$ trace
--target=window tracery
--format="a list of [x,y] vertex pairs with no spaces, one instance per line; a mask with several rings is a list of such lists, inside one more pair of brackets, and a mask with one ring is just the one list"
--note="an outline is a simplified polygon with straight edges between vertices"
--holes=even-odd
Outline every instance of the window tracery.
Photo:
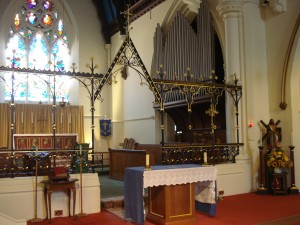
[[[47,70],[64,71],[70,66],[69,61],[70,56],[69,54],[68,39],[64,28],[63,19],[58,12],[53,1],[31,0],[25,0],[19,11],[14,15],[9,32],[9,39],[6,51],[6,65],[12,67],[26,68],[38,70]],[[53,95],[54,79],[47,75],[23,74],[15,73],[15,83],[16,87],[14,91],[14,98],[16,101],[35,102],[51,102]],[[69,96],[69,91],[67,85],[62,85],[67,78],[56,75],[55,82],[55,90],[56,100],[59,101],[62,99],[68,101]],[[11,87],[6,85],[5,99],[10,101],[11,95]],[[11,75],[6,73],[7,84],[11,81]]]

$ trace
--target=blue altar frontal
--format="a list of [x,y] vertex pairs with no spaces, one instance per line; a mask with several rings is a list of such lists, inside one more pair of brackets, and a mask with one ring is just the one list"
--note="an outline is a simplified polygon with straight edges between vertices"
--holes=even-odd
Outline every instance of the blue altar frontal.
[[195,164],[183,164],[181,165],[151,166],[151,170],[147,170],[143,167],[129,167],[125,169],[124,186],[125,214],[125,219],[136,222],[138,224],[144,224],[145,219],[144,210],[145,212],[143,198],[144,188],[152,187],[188,184],[195,184],[194,188],[195,196],[195,209],[215,217],[216,211],[216,184],[217,170],[215,166],[202,166]]

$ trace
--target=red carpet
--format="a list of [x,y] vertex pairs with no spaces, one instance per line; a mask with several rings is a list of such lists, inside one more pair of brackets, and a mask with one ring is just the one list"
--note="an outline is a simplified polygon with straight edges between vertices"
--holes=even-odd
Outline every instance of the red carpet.
[[[255,193],[251,193],[245,194],[223,197],[224,200],[217,203],[217,217],[210,217],[198,212],[196,214],[199,222],[195,225],[237,225],[251,225],[268,222],[269,221],[277,220],[299,214],[295,223],[295,217],[292,222],[287,222],[288,220],[273,223],[271,224],[286,225],[288,224],[293,225],[300,224],[300,195],[279,195],[275,196],[269,195],[258,195]],[[100,213],[90,214],[86,217],[81,217],[74,221],[71,217],[57,218],[52,219],[52,225],[124,225],[128,225],[131,223],[126,222],[122,219],[104,210]],[[44,221],[39,225],[44,225],[48,224],[48,221]],[[153,225],[152,223],[146,222],[145,225]],[[33,225],[33,223],[28,222],[28,225]]]
[[[205,224],[213,225],[226,224],[251,225],[287,217],[298,214],[300,215],[300,195],[259,195],[255,193],[251,193],[247,194],[237,195],[232,196],[224,197],[224,200],[217,203],[217,214],[215,218],[211,218],[199,213],[197,215],[199,219],[199,223],[196,225]],[[300,216],[298,224],[300,224]]]

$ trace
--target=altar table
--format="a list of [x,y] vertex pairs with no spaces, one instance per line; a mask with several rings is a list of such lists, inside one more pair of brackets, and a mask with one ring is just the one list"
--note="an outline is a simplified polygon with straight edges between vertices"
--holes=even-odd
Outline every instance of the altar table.
[[[143,167],[129,167],[125,169],[124,189],[125,211],[125,219],[133,221],[139,224],[144,224],[144,209],[143,194],[144,188],[149,188],[149,195],[154,194],[158,198],[162,196],[170,195],[175,189],[183,192],[183,195],[189,191],[192,193],[191,198],[193,202],[191,204],[191,211],[187,213],[189,216],[187,221],[193,222],[195,205],[197,210],[203,210],[210,215],[214,216],[216,211],[216,188],[215,186],[217,174],[217,170],[215,166],[202,166],[194,164],[184,164],[182,165],[152,166],[151,170],[147,170]],[[151,219],[155,213],[150,216],[148,211],[147,219]],[[158,190],[163,188],[164,194],[158,194],[162,190]],[[160,200],[156,200],[153,204],[157,205]],[[159,224],[165,224],[162,222],[156,222]],[[151,201],[151,196],[149,196],[149,201]],[[176,216],[172,215],[174,219]]]

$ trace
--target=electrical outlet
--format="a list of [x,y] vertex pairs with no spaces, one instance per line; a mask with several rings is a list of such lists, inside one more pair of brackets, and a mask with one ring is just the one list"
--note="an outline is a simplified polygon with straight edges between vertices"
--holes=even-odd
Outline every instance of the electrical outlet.
[[55,216],[62,216],[63,214],[63,210],[55,210],[54,213]]

